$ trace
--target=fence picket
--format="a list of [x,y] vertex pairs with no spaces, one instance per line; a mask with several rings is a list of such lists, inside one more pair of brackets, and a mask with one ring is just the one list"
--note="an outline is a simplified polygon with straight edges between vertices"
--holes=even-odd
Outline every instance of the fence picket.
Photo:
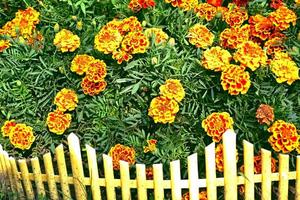
[[40,196],[45,196],[45,190],[41,174],[42,174],[41,171],[39,160],[36,156],[35,158],[31,158],[31,164],[34,176],[36,188],[37,188],[37,194]]
[[0,160],[2,164],[1,163],[2,169],[2,174],[5,181],[4,182],[5,185],[9,185],[11,183],[6,182],[9,181],[8,176],[8,172],[5,161],[4,155],[4,151],[2,149],[0,152]]
[[153,165],[154,185],[154,194],[155,200],[162,200],[164,199],[164,195],[163,178],[163,168],[162,164],[155,164]]
[[198,200],[199,193],[198,180],[198,160],[197,155],[196,153],[189,156],[188,157],[188,177],[189,189],[190,199],[193,200]]
[[264,200],[271,200],[271,183],[272,183],[270,178],[271,176],[271,152],[267,150],[263,149],[261,150],[262,162],[262,190],[261,199]]
[[95,149],[88,145],[86,145],[87,154],[89,170],[89,174],[91,182],[91,188],[92,196],[94,200],[101,200],[101,193],[98,178],[99,180],[99,175],[97,162],[96,153]]
[[128,162],[122,161],[120,161],[120,176],[121,180],[122,194],[122,199],[125,200],[131,200],[131,196],[129,184],[130,178],[129,166]]
[[136,167],[136,172],[137,188],[138,196],[138,200],[147,200],[147,195],[146,180],[145,165],[143,164],[137,164]]
[[16,187],[14,183],[13,178],[11,167],[9,160],[9,158],[8,153],[4,151],[3,153],[5,165],[6,165],[7,172],[8,178],[10,184],[8,185],[7,189],[13,191],[11,192],[15,192],[15,187]]
[[14,177],[17,192],[18,198],[22,200],[25,199],[25,195],[23,189],[20,176],[18,172],[16,161],[13,157],[10,157],[10,162],[12,169],[13,179]]
[[243,151],[244,159],[244,166],[245,192],[245,200],[253,200],[255,199],[254,182],[254,151],[253,144],[250,143],[244,140],[243,143],[244,153]]
[[289,163],[289,156],[284,154],[280,154],[279,157],[279,200],[284,200],[288,199],[288,187],[289,179],[288,181]]
[[170,168],[171,186],[172,200],[181,200],[182,193],[181,192],[181,176],[180,165],[180,161],[178,160],[174,161],[173,160],[170,164]]
[[217,198],[216,178],[216,172],[215,153],[215,143],[212,143],[206,147],[205,150],[205,160],[206,172],[206,176],[207,194],[208,200],[216,200]]
[[29,177],[29,173],[26,161],[26,159],[20,159],[22,160],[18,160],[19,165],[21,173],[23,183],[27,199],[34,199],[34,194],[31,181],[30,181]]
[[110,200],[115,200],[116,198],[115,192],[114,177],[113,165],[112,158],[104,154],[103,155],[104,170],[106,186],[107,199]]
[[298,155],[296,161],[296,196],[295,194],[296,198],[294,199],[299,200],[300,200],[300,155]]
[[53,199],[54,200],[59,199],[57,189],[55,180],[54,175],[54,171],[52,161],[52,157],[50,152],[49,152],[45,154],[44,153],[43,158],[45,167],[45,171],[47,175],[47,178],[49,190],[51,199]]
[[224,188],[225,192],[225,200],[237,200],[237,176],[236,155],[236,134],[230,129],[228,129],[223,135],[223,150],[224,170],[224,180],[225,184]]
[[5,167],[3,166],[2,157],[1,159],[2,155],[1,157],[3,151],[2,146],[1,144],[0,146],[0,173],[1,177],[3,177],[5,173]]

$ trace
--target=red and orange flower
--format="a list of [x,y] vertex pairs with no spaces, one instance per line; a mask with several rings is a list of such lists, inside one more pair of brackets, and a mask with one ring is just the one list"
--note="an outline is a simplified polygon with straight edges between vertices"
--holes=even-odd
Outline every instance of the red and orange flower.
[[205,26],[198,23],[199,24],[196,24],[190,28],[188,34],[189,41],[193,46],[194,44],[197,48],[201,48],[205,49],[212,45],[214,40],[214,34]]
[[102,79],[101,81],[97,82],[91,81],[86,77],[84,77],[81,83],[81,86],[83,90],[84,94],[92,96],[94,96],[105,90],[106,86],[107,86],[107,82],[106,81]]
[[11,128],[9,136],[10,141],[13,146],[22,150],[26,150],[30,149],[32,144],[35,140],[35,136],[34,136],[32,127],[28,126],[25,124],[17,124]]
[[64,112],[68,110],[71,111],[75,109],[77,107],[78,99],[76,92],[74,90],[63,88],[62,90],[57,93],[54,100],[54,104],[56,105],[58,110]]
[[1,127],[2,136],[4,137],[8,137],[10,135],[12,128],[16,126],[18,124],[14,121],[16,120],[8,120],[10,121],[5,121],[4,125]]
[[244,21],[246,21],[248,19],[248,15],[247,11],[243,8],[241,8],[235,5],[230,3],[229,6],[228,4],[229,10],[226,12],[224,12],[223,18],[226,23],[231,27],[238,27],[242,25]]
[[76,55],[72,61],[71,64],[71,70],[72,72],[76,72],[79,75],[83,75],[89,68],[92,62],[95,60],[94,57],[84,54],[80,55]]
[[160,95],[161,95],[170,99],[174,99],[178,102],[182,101],[185,95],[185,92],[183,87],[179,80],[175,79],[169,79],[167,80],[166,80],[165,84],[161,85],[159,89],[160,89]]
[[88,80],[94,82],[96,82],[95,83],[103,81],[103,80],[106,76],[107,75],[106,66],[105,62],[101,60],[95,59],[90,65],[86,73],[86,78],[90,79]]
[[135,159],[135,152],[134,148],[126,146],[120,144],[116,144],[115,146],[111,148],[109,152],[109,156],[111,156],[113,161],[113,169],[115,170],[119,170],[120,168],[120,164],[119,162],[120,160],[128,162],[131,166],[132,165],[136,162]]
[[142,9],[150,8],[151,7],[155,7],[156,4],[154,0],[131,0],[129,3],[128,8],[132,10],[133,12],[137,12],[141,10]]
[[123,50],[132,54],[143,53],[145,53],[147,49],[149,46],[149,40],[143,32],[129,32],[124,38],[121,45]]
[[61,30],[61,31],[56,34],[53,42],[56,47],[57,47],[59,51],[64,52],[74,52],[80,45],[80,38],[76,35],[71,32],[71,31],[64,29]]
[[297,19],[297,15],[291,10],[284,6],[280,6],[277,10],[271,13],[270,14],[269,16],[270,20],[276,27],[277,28],[282,31],[287,29],[290,27],[290,23],[292,23],[295,27]]
[[9,40],[0,40],[0,53],[4,51],[5,50],[11,46],[9,45],[11,45]]
[[57,110],[53,112],[49,112],[46,122],[50,132],[54,133],[58,135],[59,135],[63,134],[66,130],[67,129],[70,127],[71,121],[72,118],[70,114],[66,114],[61,111]]
[[249,25],[245,25],[241,27],[237,27],[227,28],[220,34],[220,45],[225,48],[234,49],[236,49],[238,46],[239,45],[249,40],[250,34],[250,27]]
[[200,3],[194,8],[194,12],[198,15],[197,16],[202,19],[207,19],[205,20],[210,21],[216,16],[217,12],[217,8],[210,4],[206,3]]
[[222,71],[230,67],[230,62],[232,58],[230,52],[218,46],[214,47],[213,47],[204,51],[202,61],[202,66],[207,69],[212,70],[217,72]]
[[147,146],[144,146],[144,153],[152,152],[156,151],[156,148],[157,140],[153,139],[149,139],[151,140],[147,140]]

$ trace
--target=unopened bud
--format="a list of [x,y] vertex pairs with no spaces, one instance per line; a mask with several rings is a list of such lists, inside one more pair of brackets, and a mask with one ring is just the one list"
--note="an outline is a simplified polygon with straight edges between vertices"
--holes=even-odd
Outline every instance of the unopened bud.
[[82,30],[82,28],[83,24],[81,20],[77,22],[76,27],[78,30]]
[[54,31],[57,32],[59,31],[60,27],[58,23],[57,22],[54,26]]
[[170,38],[168,44],[171,46],[175,46],[176,43],[174,38]]
[[157,57],[153,57],[151,60],[151,63],[154,65],[158,63],[158,61]]

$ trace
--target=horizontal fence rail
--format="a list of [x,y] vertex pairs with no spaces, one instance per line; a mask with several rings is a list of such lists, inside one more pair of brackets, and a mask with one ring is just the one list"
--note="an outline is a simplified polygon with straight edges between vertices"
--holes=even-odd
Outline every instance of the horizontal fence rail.
[[[68,135],[68,148],[69,156],[65,157],[63,145],[59,145],[55,150],[55,163],[50,153],[43,154],[43,161],[37,158],[25,159],[16,160],[0,147],[0,173],[2,180],[6,187],[5,190],[10,191],[18,195],[18,199],[34,199],[38,196],[47,196],[53,199],[76,199],[80,200],[91,199],[99,200],[104,199],[110,200],[121,199],[126,200],[133,199],[131,189],[137,190],[137,199],[142,200],[148,200],[147,190],[150,189],[154,191],[154,200],[165,200],[165,189],[171,189],[171,198],[175,200],[181,200],[182,196],[182,189],[188,190],[190,195],[190,200],[198,200],[199,188],[205,188],[207,192],[207,196],[209,200],[216,200],[218,195],[216,187],[224,187],[224,198],[228,200],[233,200],[238,198],[238,185],[244,185],[245,199],[250,200],[255,200],[255,183],[261,183],[261,199],[271,199],[272,195],[272,182],[278,182],[278,198],[281,200],[289,199],[289,180],[295,180],[295,199],[300,200],[300,157],[297,155],[296,164],[296,171],[289,171],[289,156],[284,154],[279,154],[279,173],[271,173],[271,152],[266,150],[262,149],[261,153],[262,159],[262,174],[254,174],[254,149],[252,144],[246,141],[243,142],[244,156],[244,175],[237,175],[236,152],[236,135],[232,130],[228,130],[223,134],[224,177],[216,177],[215,152],[215,143],[208,145],[205,149],[205,167],[206,179],[199,178],[198,158],[197,154],[190,155],[187,160],[188,179],[181,179],[180,160],[170,162],[170,180],[164,180],[163,164],[153,164],[153,180],[146,180],[146,166],[143,164],[136,164],[136,178],[132,180],[128,162],[120,161],[120,178],[115,178],[113,166],[112,158],[103,153],[103,169],[99,168],[95,149],[88,145],[85,146],[87,157],[87,161],[82,160],[81,150],[78,137],[74,134]],[[84,171],[83,162],[87,163],[88,167],[88,176],[85,176]]]

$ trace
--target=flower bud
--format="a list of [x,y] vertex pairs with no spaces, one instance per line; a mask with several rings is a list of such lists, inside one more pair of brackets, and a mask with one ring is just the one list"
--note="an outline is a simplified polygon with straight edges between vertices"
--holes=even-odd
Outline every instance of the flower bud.
[[82,28],[83,24],[81,20],[77,22],[76,26],[77,30],[82,30]]
[[174,38],[170,38],[168,44],[171,46],[175,46],[176,43]]
[[59,31],[60,27],[58,23],[57,22],[54,26],[54,31],[57,32]]
[[158,61],[157,57],[153,57],[151,60],[151,63],[154,65],[158,63]]

